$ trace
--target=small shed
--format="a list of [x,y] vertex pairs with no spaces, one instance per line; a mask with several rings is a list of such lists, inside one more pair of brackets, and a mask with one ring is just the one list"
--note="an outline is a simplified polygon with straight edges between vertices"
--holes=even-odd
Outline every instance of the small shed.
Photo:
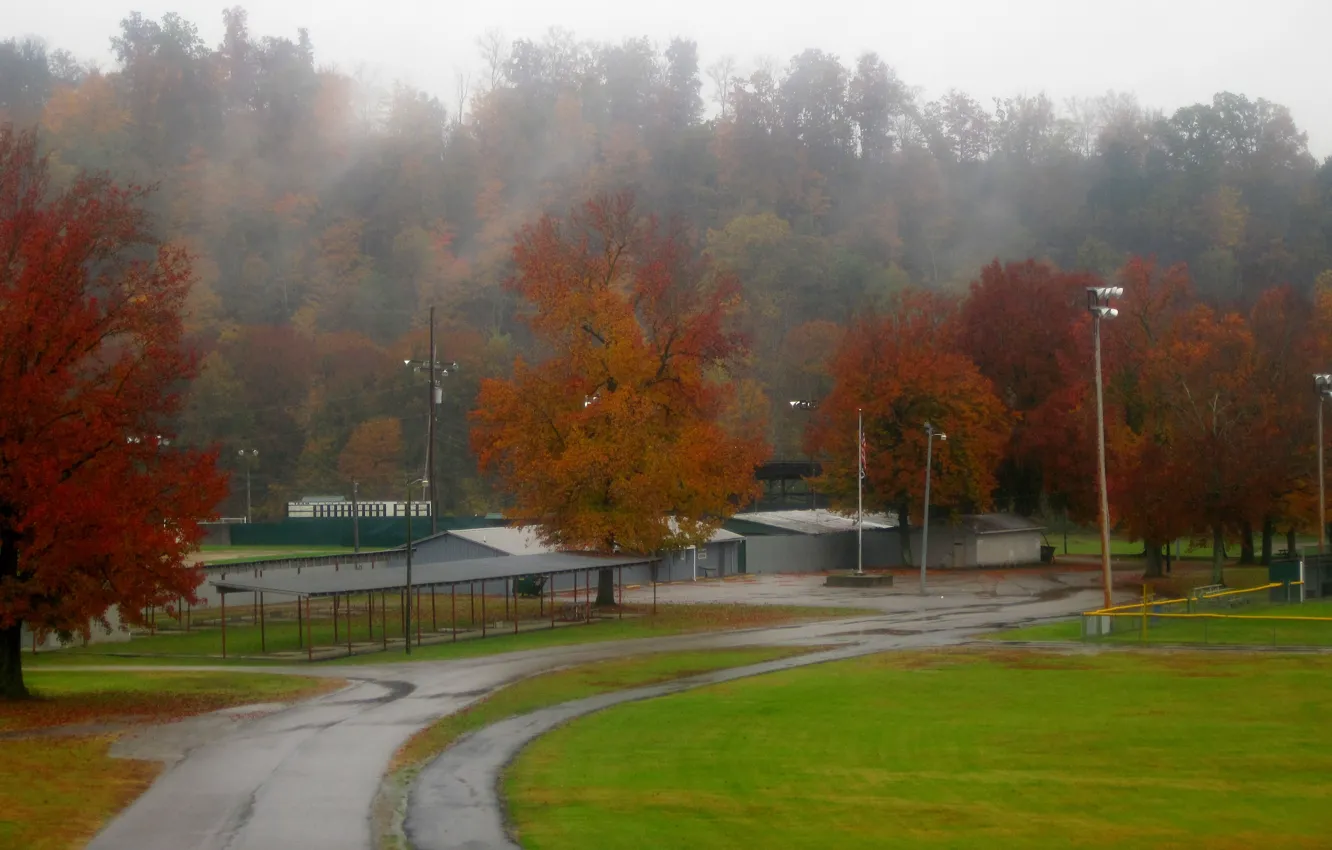
[[[954,521],[942,520],[932,521],[929,529],[928,568],[961,568],[1015,566],[1040,563],[1043,526],[1027,518],[1007,513],[961,515]],[[920,566],[922,552],[922,529],[918,527],[911,530],[912,566]]]
[[[824,572],[831,570],[855,569],[857,562],[858,539],[856,518],[822,509],[750,512],[735,515],[723,526],[728,530],[745,536],[745,571],[755,573]],[[866,514],[864,518],[863,565],[868,568],[892,566],[900,563],[900,547],[895,533],[896,517],[890,514]]]

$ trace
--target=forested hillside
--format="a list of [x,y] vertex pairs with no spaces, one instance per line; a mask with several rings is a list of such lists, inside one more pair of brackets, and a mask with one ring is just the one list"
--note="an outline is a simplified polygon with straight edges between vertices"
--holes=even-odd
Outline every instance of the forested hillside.
[[[1316,279],[1332,265],[1332,160],[1319,163],[1283,106],[1228,91],[1170,114],[1155,113],[1124,94],[1059,105],[1038,94],[983,104],[957,90],[930,102],[892,71],[892,56],[836,57],[812,47],[783,65],[740,74],[730,59],[703,69],[693,42],[596,44],[559,32],[537,43],[489,38],[481,46],[485,69],[455,110],[410,87],[382,90],[325,65],[306,34],[253,34],[241,9],[231,9],[221,44],[204,44],[192,23],[170,14],[156,22],[131,13],[112,37],[115,65],[97,71],[50,44],[0,42],[0,121],[38,126],[56,179],[69,181],[83,168],[158,187],[151,199],[158,234],[196,256],[189,331],[203,358],[203,374],[190,390],[179,438],[190,443],[222,442],[226,462],[253,448],[256,514],[274,516],[296,494],[349,493],[351,477],[363,482],[362,496],[393,496],[405,470],[424,466],[425,386],[401,361],[424,355],[427,307],[439,308],[441,356],[461,366],[445,380],[440,442],[444,510],[476,513],[502,504],[480,479],[467,443],[467,417],[482,377],[508,373],[515,355],[532,347],[512,289],[514,234],[546,212],[559,215],[596,194],[633,190],[639,211],[680,220],[714,266],[739,280],[751,353],[736,390],[769,407],[769,440],[777,457],[799,456],[807,419],[791,415],[787,399],[825,397],[834,387],[828,364],[855,318],[901,309],[900,292],[913,286],[961,296],[989,261],[1036,259],[1065,270],[1112,276],[1133,256],[1155,256],[1159,270],[1186,262],[1199,303],[1249,316],[1265,290],[1288,283],[1280,315],[1310,315]],[[1020,411],[975,336],[966,344],[1005,404]],[[236,514],[244,499],[244,474],[224,513]],[[1040,332],[1041,309],[1022,314]]]

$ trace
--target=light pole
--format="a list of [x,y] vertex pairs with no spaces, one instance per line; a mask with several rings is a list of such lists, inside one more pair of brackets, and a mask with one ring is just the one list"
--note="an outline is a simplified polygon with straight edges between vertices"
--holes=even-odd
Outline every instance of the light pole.
[[247,450],[241,449],[237,454],[245,461],[246,471],[246,524],[251,523],[251,468],[253,460],[258,456],[258,451],[254,449]]
[[920,592],[922,596],[926,595],[927,589],[927,565],[928,543],[930,497],[932,465],[932,442],[936,434],[942,442],[947,440],[946,434],[936,431],[931,424],[927,422],[924,429],[927,435],[927,461],[922,531],[922,557],[920,571]]
[[[818,400],[791,400],[787,403],[793,411],[811,411],[816,410],[819,406]],[[808,478],[805,482],[807,490],[809,509],[815,508],[815,494]],[[810,462],[810,468],[811,474],[813,469],[813,460],[812,455],[806,456]]]
[[[359,515],[358,482],[353,480],[352,508],[353,512],[353,542],[354,554],[359,554]],[[359,570],[359,561],[357,567]]]
[[1319,535],[1319,555],[1324,554],[1326,542],[1325,472],[1324,459],[1323,420],[1324,400],[1332,396],[1332,374],[1314,374],[1315,390],[1318,395],[1317,428],[1317,448],[1319,511],[1318,521]]
[[1111,300],[1123,297],[1123,287],[1087,287],[1088,308],[1093,320],[1094,368],[1095,375],[1098,452],[1098,477],[1100,504],[1100,533],[1101,537],[1104,607],[1109,608],[1112,604],[1112,583],[1109,534],[1109,514],[1107,485],[1102,366],[1101,361],[1101,320],[1118,316],[1118,310],[1108,305]]
[[[426,478],[422,481],[428,481],[436,478],[435,455],[437,407],[442,403],[442,388],[437,377],[446,377],[459,368],[457,363],[442,364],[438,361],[434,338],[434,306],[430,310],[429,360],[403,360],[404,364],[417,373],[428,373],[428,424]],[[436,488],[431,485],[430,492],[432,534],[438,533],[438,519],[439,507]]]
[[411,530],[412,508],[412,488],[419,484],[425,489],[429,484],[429,479],[423,478],[415,480],[408,484],[406,492],[406,572],[404,602],[404,633],[406,654],[411,655],[411,619],[412,597],[412,555],[413,543]]

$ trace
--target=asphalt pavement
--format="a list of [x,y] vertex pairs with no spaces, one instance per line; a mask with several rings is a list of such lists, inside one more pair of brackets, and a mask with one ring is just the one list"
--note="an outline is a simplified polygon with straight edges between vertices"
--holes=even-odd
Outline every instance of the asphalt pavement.
[[[662,601],[741,601],[746,597],[767,603],[837,605],[872,608],[882,613],[784,627],[569,646],[452,661],[291,668],[290,672],[352,679],[348,688],[230,726],[224,734],[206,736],[193,747],[187,739],[157,782],[92,841],[91,850],[366,850],[372,846],[370,808],[393,753],[417,730],[480,699],[513,680],[566,666],[645,652],[759,645],[835,647],[826,653],[713,673],[693,681],[610,695],[513,720],[470,736],[427,767],[409,801],[407,830],[419,849],[512,847],[505,834],[496,787],[498,771],[525,741],[568,717],[621,701],[829,658],[958,642],[997,628],[1077,613],[1100,603],[1095,573],[1015,573],[1008,575],[971,573],[940,577],[924,599],[907,586],[886,591],[822,588],[817,577],[767,577],[745,582],[707,582],[658,589]],[[629,595],[641,601],[646,590]]]

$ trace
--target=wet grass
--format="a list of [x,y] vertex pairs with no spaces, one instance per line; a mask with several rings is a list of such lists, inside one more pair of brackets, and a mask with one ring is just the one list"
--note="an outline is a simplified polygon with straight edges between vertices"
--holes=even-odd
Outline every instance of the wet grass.
[[517,834],[528,850],[602,850],[663,846],[698,848],[775,847],[799,849],[903,847],[1108,848],[1155,846],[1232,848],[1325,847],[1324,803],[1332,787],[1332,754],[1309,737],[1332,711],[1332,659],[1303,656],[1218,656],[1212,653],[1064,655],[998,649],[986,651],[898,653],[791,670],[620,706],[577,720],[541,738],[521,754],[503,780]]
[[[83,846],[109,818],[146,790],[162,769],[157,762],[112,759],[108,752],[125,724],[160,722],[229,706],[304,698],[338,686],[337,682],[296,677],[231,673],[175,673],[43,671],[30,674],[27,682],[38,698],[24,703],[0,703],[0,766],[0,847],[30,850],[62,850]],[[71,725],[80,727],[74,735],[54,734]]]
[[749,665],[810,652],[817,648],[775,648],[769,647],[658,653],[585,664],[519,681],[460,711],[441,719],[412,737],[395,756],[377,804],[377,826],[382,835],[378,846],[385,850],[405,848],[400,827],[409,788],[423,767],[464,735],[507,718],[578,699],[683,678],[715,670]]
[[[452,659],[576,644],[781,625],[799,621],[858,616],[876,612],[861,609],[729,604],[661,604],[654,615],[650,606],[625,606],[623,619],[617,619],[615,608],[590,622],[512,633],[511,613],[506,616],[503,597],[490,597],[486,604],[487,621],[491,624],[488,637],[414,646],[411,661]],[[107,643],[23,655],[24,665],[35,668],[76,664],[252,664],[279,663],[263,657],[260,628],[254,623],[253,605],[228,605],[227,660],[220,659],[221,635],[216,612],[194,618],[192,632],[162,629],[155,635],[137,635],[129,643]],[[374,611],[373,623],[368,619],[367,598],[353,598],[352,639],[363,646],[382,640],[385,620],[390,635],[401,638],[402,629],[401,610],[391,603]],[[294,604],[266,607],[263,643],[269,652],[297,651],[306,637],[299,633]],[[310,629],[316,648],[346,645],[346,607],[339,607],[339,624],[335,630],[331,602],[325,599],[314,605]],[[449,598],[438,598],[433,615],[427,598],[423,598],[420,620],[427,635],[433,627],[444,633],[451,629]],[[406,660],[401,643],[389,650],[331,660],[327,664],[373,664]],[[549,626],[549,609],[531,598],[520,600],[521,624]],[[477,602],[475,621],[469,604],[458,604],[459,629],[479,629],[481,608]],[[280,663],[299,663],[304,658],[294,657]],[[246,622],[237,622],[231,617],[243,617]]]

